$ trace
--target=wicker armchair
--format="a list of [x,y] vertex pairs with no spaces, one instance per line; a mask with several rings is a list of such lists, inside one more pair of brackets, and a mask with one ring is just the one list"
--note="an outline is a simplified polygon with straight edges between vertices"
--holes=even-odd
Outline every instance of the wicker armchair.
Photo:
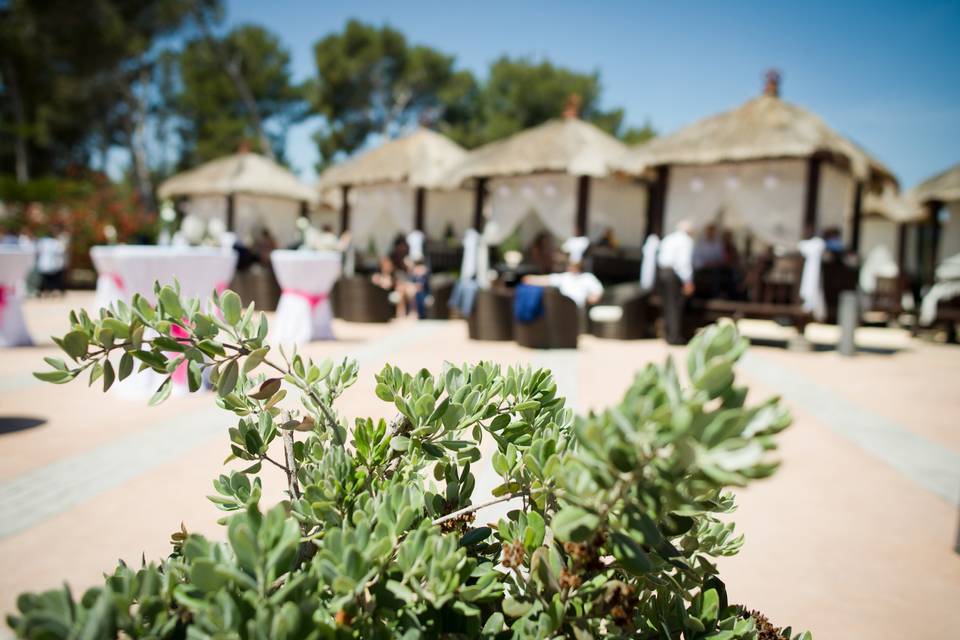
[[446,320],[450,318],[449,302],[454,284],[455,280],[449,273],[431,275],[430,282],[430,290],[431,294],[426,309],[426,319]]
[[270,268],[255,264],[244,270],[236,272],[230,286],[240,297],[244,304],[249,304],[252,300],[258,310],[275,310],[278,304],[281,293],[280,287],[273,272]]
[[636,283],[625,283],[606,288],[598,306],[618,307],[620,310],[619,319],[608,321],[596,321],[591,318],[589,322],[589,330],[592,335],[601,338],[626,340],[654,337],[655,310],[650,303],[650,296],[648,292],[643,292]]
[[491,288],[477,291],[472,311],[468,319],[468,330],[470,339],[479,340],[508,341],[513,339],[513,291],[507,289]]
[[583,323],[581,319],[582,313],[574,301],[560,293],[557,289],[550,287],[543,291],[543,315],[531,323],[522,323],[513,319],[513,334],[517,344],[530,348],[545,349],[565,348],[570,349],[577,348],[578,336]]
[[353,276],[349,277],[341,277],[334,286],[331,297],[333,304],[335,317],[352,322],[389,322],[395,315],[394,305],[389,301],[389,292],[375,285],[366,276]]

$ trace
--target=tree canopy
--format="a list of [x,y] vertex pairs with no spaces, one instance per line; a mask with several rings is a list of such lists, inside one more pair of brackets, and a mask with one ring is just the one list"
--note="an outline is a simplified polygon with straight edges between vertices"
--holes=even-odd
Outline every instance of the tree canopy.
[[[173,101],[181,140],[181,166],[189,166],[236,151],[245,140],[255,140],[260,134],[259,127],[263,127],[270,149],[259,149],[268,154],[282,158],[287,126],[302,113],[302,91],[291,82],[289,53],[277,37],[262,27],[255,25],[244,25],[234,29],[222,37],[204,35],[187,43],[176,59],[180,88]],[[239,87],[233,74],[224,72],[224,65],[233,65],[246,87]]]

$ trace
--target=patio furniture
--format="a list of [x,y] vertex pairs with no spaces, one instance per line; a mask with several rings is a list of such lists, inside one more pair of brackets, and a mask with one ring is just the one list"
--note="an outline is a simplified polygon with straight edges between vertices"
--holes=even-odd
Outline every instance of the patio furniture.
[[531,323],[523,323],[515,319],[513,321],[513,335],[518,345],[538,349],[576,349],[581,326],[585,324],[581,319],[582,311],[573,300],[563,295],[554,287],[546,287],[543,292],[543,314]]
[[513,290],[498,288],[480,289],[476,295],[472,312],[467,321],[469,337],[475,340],[508,341],[513,339]]
[[35,264],[35,251],[33,246],[16,245],[10,246],[0,246],[0,347],[31,346],[33,342],[27,329],[21,308],[22,299],[26,291],[26,277]]
[[455,280],[451,274],[444,273],[432,275],[430,279],[430,294],[426,308],[426,319],[445,320],[450,318],[449,302],[454,284]]
[[276,343],[301,345],[314,340],[333,339],[332,320],[332,308],[329,298],[330,292],[340,273],[341,253],[336,251],[277,250],[271,253],[271,262],[282,291],[272,329],[271,340]]
[[654,337],[654,310],[650,302],[649,292],[644,292],[636,283],[624,283],[606,288],[599,304],[591,308],[588,313],[589,325],[589,333],[600,338],[627,340]]
[[395,309],[389,298],[390,292],[376,285],[367,276],[351,276],[340,278],[334,286],[332,297],[335,317],[352,322],[364,322],[379,323],[388,322],[395,317]]

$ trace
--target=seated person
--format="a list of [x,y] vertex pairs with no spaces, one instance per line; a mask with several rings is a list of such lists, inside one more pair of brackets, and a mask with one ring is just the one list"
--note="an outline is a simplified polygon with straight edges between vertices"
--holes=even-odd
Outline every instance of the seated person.
[[396,281],[394,275],[395,270],[393,263],[389,257],[383,256],[379,262],[379,271],[373,274],[371,278],[372,282],[379,287],[386,290],[391,291],[395,288]]
[[529,250],[529,260],[540,272],[549,274],[553,270],[554,250],[552,237],[548,232],[544,231],[538,234],[534,239]]
[[578,225],[575,235],[564,241],[561,247],[562,251],[568,255],[568,261],[571,263],[582,263],[590,244],[590,239],[584,234],[582,229]]
[[582,271],[581,263],[570,261],[566,272],[543,275],[529,275],[524,277],[523,282],[527,284],[556,287],[564,295],[574,301],[581,309],[588,304],[595,304],[599,302],[603,293],[603,286],[597,278],[591,273]]

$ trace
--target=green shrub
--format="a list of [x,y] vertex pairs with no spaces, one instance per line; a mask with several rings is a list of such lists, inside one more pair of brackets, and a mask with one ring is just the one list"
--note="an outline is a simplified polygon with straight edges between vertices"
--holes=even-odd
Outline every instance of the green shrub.
[[[135,568],[122,564],[76,601],[68,589],[21,596],[9,624],[22,637],[45,638],[580,638],[758,638],[754,619],[729,603],[713,559],[737,553],[743,541],[721,516],[732,512],[735,501],[727,489],[773,473],[774,436],[791,421],[776,397],[748,407],[746,388],[736,384],[733,367],[747,345],[731,325],[707,327],[690,343],[685,386],[673,362],[642,369],[618,406],[578,418],[567,408],[549,371],[492,364],[446,365],[436,376],[424,369],[410,374],[388,364],[376,377],[376,396],[398,411],[391,421],[358,418],[351,424],[336,411],[336,400],[357,378],[356,362],[315,361],[264,346],[268,322],[231,291],[214,297],[215,312],[205,314],[197,300],[183,301],[176,287],[157,287],[158,306],[138,296],[91,319],[85,312],[71,314],[71,331],[57,341],[70,360],[46,359],[52,368],[36,377],[61,384],[83,375],[107,388],[139,368],[167,375],[151,402],[161,401],[170,393],[172,370],[186,361],[190,390],[200,389],[205,372],[217,391],[217,404],[234,415],[229,459],[241,462],[215,480],[212,501],[225,512],[226,542],[216,542],[182,530],[173,535],[173,552],[167,559]],[[271,508],[261,507],[261,467],[268,463],[286,472],[288,499]],[[500,480],[490,501],[473,500],[477,464],[489,465]],[[487,525],[483,510],[509,500],[508,516]],[[490,461],[480,458],[484,440],[496,445]]]

